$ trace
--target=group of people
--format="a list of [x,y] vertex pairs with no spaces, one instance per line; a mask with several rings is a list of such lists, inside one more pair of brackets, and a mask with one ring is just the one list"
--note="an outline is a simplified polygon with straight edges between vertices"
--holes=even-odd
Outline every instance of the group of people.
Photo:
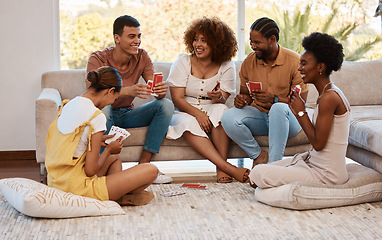
[[[215,17],[194,20],[184,32],[184,41],[188,54],[181,55],[172,65],[168,79],[154,86],[155,100],[134,108],[134,97],[146,98],[152,93],[147,84],[138,84],[140,76],[146,81],[153,80],[154,68],[148,53],[140,47],[141,39],[140,24],[135,18],[125,15],[115,19],[113,30],[115,46],[91,54],[87,67],[87,92],[69,101],[64,101],[55,120],[50,126],[47,137],[46,165],[48,174],[48,185],[76,194],[103,200],[114,200],[123,205],[143,205],[152,200],[155,196],[144,189],[152,183],[170,183],[172,179],[162,173],[153,165],[149,163],[153,155],[159,152],[163,138],[174,139],[183,137],[194,150],[216,165],[217,182],[228,183],[234,180],[263,188],[275,187],[296,181],[310,181],[331,184],[343,184],[348,178],[345,166],[345,156],[349,125],[350,107],[344,95],[330,80],[330,74],[340,69],[344,57],[342,45],[332,36],[321,33],[313,33],[302,41],[305,51],[300,55],[279,45],[279,29],[275,21],[265,17],[255,20],[250,29],[250,45],[253,50],[242,63],[240,71],[240,93],[236,96],[236,69],[232,59],[237,51],[237,42],[233,31],[227,24]],[[120,139],[105,145],[105,139],[114,137],[106,134],[113,125],[125,128],[148,127],[145,143],[137,166],[122,171],[122,161],[118,155],[123,147]],[[290,158],[284,158],[284,150],[288,139],[297,135],[301,130],[305,132],[312,146],[309,151]],[[235,166],[226,161],[230,140],[238,144],[253,161],[252,170]],[[308,117],[305,107],[308,91],[308,83],[315,85],[319,95],[312,120]],[[255,135],[269,135],[269,152],[262,151],[255,139]],[[262,87],[250,92],[247,87],[247,82],[260,82]],[[228,108],[225,103],[230,96],[234,96],[234,107]],[[171,94],[172,101],[165,97],[169,90]],[[294,90],[297,85],[301,91]]]

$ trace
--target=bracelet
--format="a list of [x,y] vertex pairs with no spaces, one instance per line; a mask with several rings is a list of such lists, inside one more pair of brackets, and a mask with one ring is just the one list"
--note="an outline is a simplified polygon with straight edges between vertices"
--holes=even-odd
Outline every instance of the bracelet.
[[226,100],[226,98],[222,95],[217,99],[219,100],[223,99]]

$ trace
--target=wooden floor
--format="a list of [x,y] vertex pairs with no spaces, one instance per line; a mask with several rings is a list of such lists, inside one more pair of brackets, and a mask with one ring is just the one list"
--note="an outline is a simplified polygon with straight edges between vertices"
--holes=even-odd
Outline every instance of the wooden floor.
[[[207,182],[216,182],[216,172],[215,167],[209,160],[190,160],[186,161],[153,161],[152,163],[157,166],[160,171],[172,177],[175,183],[200,182],[200,183]],[[36,160],[0,160],[0,179],[12,177],[20,177],[32,179],[40,182],[40,167]],[[243,159],[231,159],[227,161],[232,164],[239,167],[251,168],[252,162],[249,158]],[[123,168],[125,169],[138,164],[135,162],[130,163],[123,163]],[[347,159],[347,163],[356,163],[350,159]],[[45,179],[44,183],[46,183]]]
[[[175,183],[190,182],[216,182],[216,175],[215,166],[207,160],[194,160],[190,161],[157,161],[152,163],[157,166],[160,171],[172,177]],[[32,179],[36,181],[40,181],[40,167],[36,160],[0,160],[0,178],[20,177]],[[228,161],[237,166],[250,168],[252,162],[248,159],[233,159]],[[138,163],[123,163],[123,168],[125,169],[137,164]]]
[[0,163],[0,179],[4,178],[15,177],[20,177],[32,179],[40,182],[39,165],[35,160],[1,160]]

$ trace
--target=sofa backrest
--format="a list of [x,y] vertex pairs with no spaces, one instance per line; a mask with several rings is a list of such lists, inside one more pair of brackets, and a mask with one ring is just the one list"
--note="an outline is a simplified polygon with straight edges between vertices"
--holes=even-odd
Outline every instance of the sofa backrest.
[[[336,86],[340,88],[345,95],[352,106],[361,105],[377,105],[382,104],[382,94],[380,93],[382,78],[382,60],[371,60],[373,61],[351,62],[345,61],[339,71],[331,73],[331,79]],[[318,96],[317,92],[314,85],[310,85],[307,103],[307,107],[314,107]]]
[[86,73],[85,69],[80,69],[76,70],[63,70],[46,72],[42,76],[41,84],[41,88],[53,88],[58,90],[61,95],[61,99],[71,99],[79,95],[82,95],[86,90]]
[[[371,60],[373,61],[355,62],[344,62],[342,68],[337,72],[333,72],[331,79],[343,92],[349,101],[351,105],[371,105],[382,104],[382,94],[380,94],[382,75],[382,60]],[[47,72],[42,75],[41,88],[56,88],[60,93],[62,99],[71,99],[86,92],[86,74],[85,69],[81,69],[77,70],[64,70]],[[164,62],[154,62],[154,68],[156,72],[162,72],[165,81],[167,80],[172,63]],[[314,86],[310,85],[307,103],[307,107],[314,107],[318,94]],[[236,92],[239,93],[240,89],[239,70],[240,72],[241,61],[235,61],[236,73],[237,80],[236,85]],[[134,103],[137,106],[153,99],[153,96],[148,99],[135,98]],[[227,106],[233,106],[233,95],[228,100]],[[167,97],[171,99],[170,93]],[[144,82],[141,77],[140,82]]]

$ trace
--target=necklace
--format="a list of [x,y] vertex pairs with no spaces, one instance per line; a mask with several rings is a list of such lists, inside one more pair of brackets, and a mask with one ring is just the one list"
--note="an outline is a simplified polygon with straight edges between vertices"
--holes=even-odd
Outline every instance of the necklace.
[[320,99],[321,95],[325,92],[327,86],[329,86],[329,85],[333,83],[331,82],[330,80],[329,83],[326,84],[323,89],[319,97]]
[[202,65],[199,61],[198,57],[196,57],[197,62],[199,66],[199,69],[202,74],[202,79],[205,79],[205,72],[207,72],[208,68],[209,70],[209,65],[206,69],[206,70],[204,73],[202,70]]

